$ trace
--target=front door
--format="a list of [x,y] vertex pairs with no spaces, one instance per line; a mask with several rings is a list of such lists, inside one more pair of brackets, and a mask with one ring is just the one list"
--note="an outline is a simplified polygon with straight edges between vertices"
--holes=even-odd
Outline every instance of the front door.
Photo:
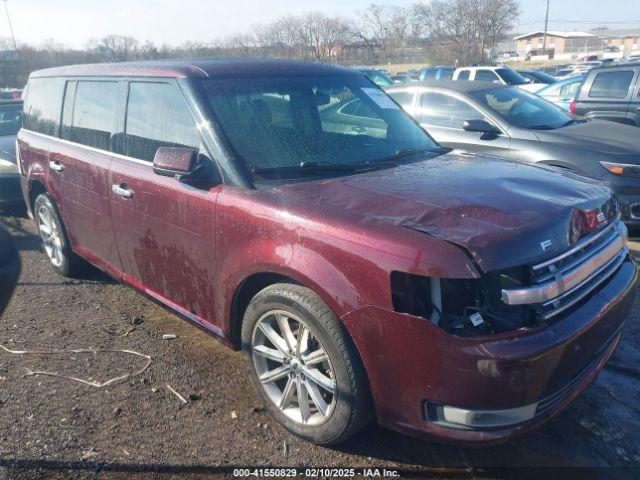
[[219,334],[214,315],[215,245],[215,210],[219,184],[210,188],[198,188],[170,177],[154,174],[152,163],[158,147],[176,146],[194,148],[205,154],[194,118],[180,89],[174,81],[148,82],[130,82],[128,95],[122,154],[114,159],[111,165],[111,207],[118,248],[123,266],[125,281],[192,320]]
[[463,129],[464,121],[480,119],[491,121],[486,116],[470,103],[451,95],[439,92],[424,92],[419,102],[418,115],[421,125],[437,142],[446,147],[465,150],[478,153],[487,153],[508,158],[511,141],[510,137],[504,133],[491,135],[475,132],[468,132]]

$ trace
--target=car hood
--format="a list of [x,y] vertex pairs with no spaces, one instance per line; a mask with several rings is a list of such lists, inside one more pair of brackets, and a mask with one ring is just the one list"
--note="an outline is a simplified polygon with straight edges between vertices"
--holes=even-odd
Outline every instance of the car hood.
[[[483,271],[494,271],[526,264],[554,256],[569,248],[569,231],[575,209],[608,208],[611,200],[611,190],[597,181],[569,172],[561,172],[551,167],[531,165],[458,151],[454,151],[439,157],[394,168],[327,180],[290,185],[283,188],[297,191],[306,201],[321,202],[326,207],[332,207],[335,215],[347,211],[354,214],[364,223],[412,229],[454,244],[466,250]],[[544,251],[541,243],[551,240],[551,246]]]
[[543,142],[561,144],[579,149],[613,155],[634,156],[637,162],[640,162],[640,132],[638,127],[608,121],[596,120],[590,120],[554,130],[544,131],[535,131],[535,135]]
[[15,147],[16,135],[5,135],[0,137],[0,159],[11,161],[14,164],[16,159],[15,152]]

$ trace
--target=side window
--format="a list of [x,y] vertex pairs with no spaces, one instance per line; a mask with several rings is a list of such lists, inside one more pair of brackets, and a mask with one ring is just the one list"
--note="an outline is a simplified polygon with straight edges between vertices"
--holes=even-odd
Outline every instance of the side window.
[[485,81],[490,82],[499,83],[499,77],[493,72],[489,70],[478,70],[477,72],[476,70],[475,80],[478,81]]
[[182,94],[175,85],[164,83],[131,82],[129,87],[129,91],[125,131],[125,154],[131,157],[152,162],[158,147],[186,147],[198,149],[200,145],[200,137],[193,117]]
[[442,69],[441,71],[440,69],[440,74],[438,78],[440,80],[448,80],[452,79],[454,71],[455,70],[447,69]]
[[424,76],[424,80],[434,80],[436,77],[437,69],[427,69]]
[[583,82],[572,82],[565,85],[563,85],[560,91],[560,96],[562,97],[575,98],[582,83]]
[[448,95],[434,92],[427,92],[422,95],[421,104],[422,113],[421,118],[421,122],[429,125],[460,129],[462,129],[463,123],[468,120],[481,119],[485,117],[476,109],[469,104],[463,101]]
[[24,107],[24,127],[32,131],[54,136],[58,136],[64,83],[63,79],[53,78],[37,78],[29,81]]
[[624,70],[620,71],[598,72],[589,91],[589,97],[596,98],[626,98],[634,76],[634,71],[630,70]]
[[[62,138],[78,143],[103,150],[110,150],[111,138],[114,132],[119,95],[118,82],[94,81],[80,81],[76,82],[68,82],[66,91],[63,118]],[[73,94],[75,86],[75,97]]]
[[66,84],[64,96],[62,115],[61,138],[66,139],[70,139],[73,116],[73,108],[77,85],[77,81],[68,81]]
[[394,91],[396,92],[391,92],[387,93],[404,109],[407,110],[412,106],[413,100],[413,93],[406,91]]
[[464,70],[460,72],[457,78],[457,80],[462,80],[464,81],[469,80],[470,76],[470,71],[468,70]]

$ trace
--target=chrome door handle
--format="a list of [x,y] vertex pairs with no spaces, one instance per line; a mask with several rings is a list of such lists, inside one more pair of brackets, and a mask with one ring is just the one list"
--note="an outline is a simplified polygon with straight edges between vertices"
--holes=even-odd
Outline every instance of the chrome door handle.
[[64,166],[58,162],[56,161],[50,161],[49,164],[50,169],[57,172],[61,172],[64,170]]
[[113,193],[124,198],[132,198],[134,194],[135,193],[131,190],[127,189],[120,185],[113,185],[112,188]]

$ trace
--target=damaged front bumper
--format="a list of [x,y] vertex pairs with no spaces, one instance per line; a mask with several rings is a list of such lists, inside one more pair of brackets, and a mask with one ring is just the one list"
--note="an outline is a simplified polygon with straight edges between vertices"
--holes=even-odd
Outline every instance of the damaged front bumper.
[[620,337],[623,323],[632,306],[637,275],[635,262],[627,256],[617,270],[582,302],[555,318],[553,323],[534,328],[524,328],[495,335],[476,337],[459,337],[446,332],[426,319],[373,306],[366,306],[344,316],[343,321],[355,342],[367,370],[380,424],[409,434],[465,443],[496,443],[532,429],[550,418],[575,398],[592,381],[614,351]]

